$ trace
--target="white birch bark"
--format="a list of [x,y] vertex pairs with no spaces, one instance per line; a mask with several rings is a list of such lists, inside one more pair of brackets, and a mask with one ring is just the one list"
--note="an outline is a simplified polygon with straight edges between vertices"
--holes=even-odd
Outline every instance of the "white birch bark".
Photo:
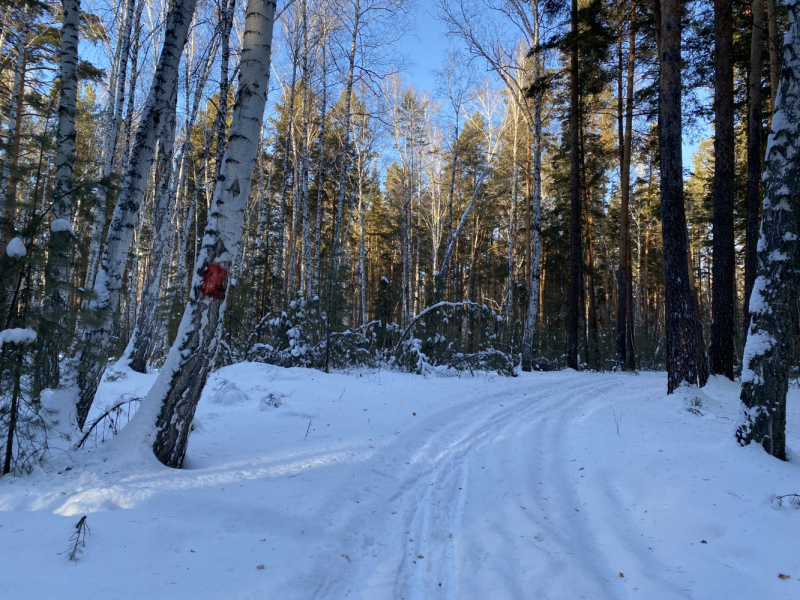
[[[137,9],[137,16],[134,20],[132,39],[132,46],[130,54],[130,82],[128,88],[128,92],[127,103],[125,108],[124,127],[122,131],[122,149],[119,159],[114,166],[116,171],[120,165],[125,169],[131,158],[131,136],[133,121],[135,98],[135,94],[139,71],[138,68],[138,62],[141,39],[141,9]],[[140,0],[140,7],[144,7],[146,2]]]
[[[117,55],[109,83],[109,101],[106,109],[105,124],[103,128],[105,139],[101,149],[101,160],[100,183],[95,192],[95,205],[93,209],[93,215],[86,280],[83,285],[87,288],[93,287],[99,261],[107,217],[108,200],[111,193],[110,178],[112,174],[114,161],[120,130],[125,97],[125,83],[131,43],[131,31],[134,19],[141,18],[143,2],[135,9],[136,0],[127,0],[125,20],[120,34]],[[132,76],[132,83],[136,80]]]
[[[14,70],[13,85],[11,91],[10,107],[8,121],[8,135],[6,141],[2,172],[0,179],[0,215],[8,215],[7,203],[14,203],[14,198],[7,198],[11,181],[11,165],[14,159],[14,140],[18,119],[22,118],[21,111],[23,99],[22,88],[22,78],[25,68],[27,39],[30,26],[28,10],[23,13],[23,21],[19,28],[15,48],[16,56],[14,64]],[[6,223],[6,227],[14,228],[13,219]]]
[[219,176],[224,149],[226,143],[228,102],[228,95],[230,86],[229,77],[230,39],[235,7],[235,0],[224,0],[220,3],[219,28],[221,35],[220,87],[219,96],[219,102],[216,123],[217,141],[215,167],[215,180]]
[[283,278],[284,262],[284,242],[286,230],[286,222],[287,206],[286,201],[288,189],[290,156],[292,145],[294,122],[294,109],[296,89],[297,65],[297,58],[298,50],[296,45],[293,49],[291,89],[290,90],[289,112],[287,118],[287,126],[284,143],[284,154],[280,202],[280,211],[278,229],[278,246],[276,260],[276,278],[278,282],[278,295],[276,302],[277,306],[282,306],[282,293],[285,282]]
[[154,337],[163,270],[167,251],[172,248],[165,242],[169,240],[172,224],[172,211],[175,199],[171,193],[173,174],[173,160],[176,120],[177,88],[174,93],[171,105],[164,114],[158,152],[155,181],[149,262],[141,300],[131,341],[129,343],[129,365],[132,370],[142,373],[146,373],[147,362],[153,349],[155,341]]
[[300,171],[300,192],[302,200],[302,243],[301,248],[302,260],[301,289],[306,298],[310,294],[311,256],[310,216],[309,197],[309,124],[311,104],[310,89],[309,64],[308,0],[303,0],[302,5],[303,54],[302,63],[302,77],[304,82],[303,99],[302,148]]
[[542,246],[541,215],[541,170],[542,148],[541,140],[542,128],[542,111],[543,95],[540,89],[541,85],[541,58],[538,50],[540,21],[538,10],[538,0],[531,0],[530,4],[534,17],[533,25],[534,29],[533,80],[534,91],[533,100],[533,129],[532,133],[533,149],[533,222],[532,226],[533,240],[533,251],[528,303],[522,345],[522,371],[532,371],[534,337],[536,324],[538,319]]
[[243,219],[249,197],[268,89],[275,0],[249,0],[247,9],[238,90],[232,117],[232,126],[201,249],[196,261],[190,298],[185,310],[177,338],[157,379],[131,425],[132,435],[144,433],[158,459],[167,466],[179,467],[185,455],[191,423],[219,341],[229,285],[229,271],[242,239]]
[[155,144],[165,112],[176,90],[180,60],[197,0],[175,0],[168,15],[163,45],[149,93],[145,103],[128,167],[109,228],[102,258],[93,289],[95,297],[90,308],[97,313],[92,324],[87,326],[83,336],[81,352],[77,359],[79,364],[77,380],[79,395],[77,402],[77,424],[82,428],[91,405],[107,359],[113,326],[113,315],[118,305],[129,249],[155,151]]
[[322,221],[322,215],[324,211],[323,202],[323,190],[324,186],[327,108],[327,58],[326,38],[323,38],[322,49],[322,94],[321,117],[319,137],[320,146],[317,172],[318,188],[314,248],[314,265],[313,288],[309,295],[313,299],[320,291],[320,244]]
[[60,94],[58,116],[56,166],[51,214],[51,228],[45,276],[45,307],[37,337],[37,384],[42,387],[53,387],[59,384],[59,351],[63,318],[68,305],[70,260],[74,235],[70,224],[74,208],[73,193],[74,182],[73,171],[75,157],[76,135],[75,123],[77,95],[78,37],[80,0],[62,0],[62,20],[60,54]]

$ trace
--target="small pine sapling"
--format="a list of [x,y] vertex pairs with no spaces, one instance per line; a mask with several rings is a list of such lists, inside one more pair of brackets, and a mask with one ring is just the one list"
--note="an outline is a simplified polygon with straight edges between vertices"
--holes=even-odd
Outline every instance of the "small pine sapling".
[[78,562],[83,552],[85,545],[85,538],[87,533],[91,533],[86,522],[87,517],[83,515],[75,527],[75,531],[71,534],[70,539],[71,546],[68,555],[69,561]]

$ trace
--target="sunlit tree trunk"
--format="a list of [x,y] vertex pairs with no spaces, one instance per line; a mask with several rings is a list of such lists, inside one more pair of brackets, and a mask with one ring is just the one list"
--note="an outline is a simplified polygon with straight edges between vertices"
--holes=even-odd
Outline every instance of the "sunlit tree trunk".
[[770,61],[770,81],[771,103],[772,110],[774,111],[780,76],[780,56],[779,37],[777,21],[777,4],[776,0],[767,0],[768,20],[769,49]]
[[[529,298],[522,344],[522,371],[532,371],[534,335],[540,309],[541,269],[542,247],[541,212],[541,167],[542,151],[541,147],[542,115],[541,116],[543,96],[540,89],[541,85],[541,64],[538,50],[535,50],[533,56],[533,72],[534,76],[533,85],[534,123],[532,139],[533,145],[533,183],[532,206],[532,251],[531,278],[529,288]],[[534,43],[536,47],[539,42],[539,21],[538,4],[537,0],[532,0],[531,4],[533,9],[534,17]]]
[[623,76],[624,66],[622,47],[622,34],[619,41],[618,109],[620,170],[620,241],[617,286],[617,364],[619,368],[631,370],[636,368],[633,345],[633,314],[630,218],[630,179],[632,140],[633,102],[633,91],[635,71],[635,27],[636,5],[633,1],[630,8],[629,40],[626,84],[625,109],[623,114]]
[[294,110],[296,91],[297,63],[298,52],[295,46],[292,56],[292,73],[286,132],[284,140],[284,151],[280,203],[280,212],[278,228],[278,246],[276,260],[276,271],[275,275],[278,282],[277,288],[278,294],[276,301],[277,306],[282,306],[283,289],[286,282],[283,277],[286,227],[288,183],[290,179],[289,172],[294,124]]
[[665,282],[665,311],[668,394],[683,384],[705,385],[696,349],[696,299],[692,294],[689,284],[687,266],[687,231],[683,192],[681,102],[681,0],[662,0],[661,5],[661,41],[659,123],[661,167],[662,226]]

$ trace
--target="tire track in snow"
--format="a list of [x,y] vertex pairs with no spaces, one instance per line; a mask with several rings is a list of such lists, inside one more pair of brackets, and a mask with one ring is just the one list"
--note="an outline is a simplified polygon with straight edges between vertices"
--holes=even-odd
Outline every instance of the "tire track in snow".
[[[516,398],[517,402],[512,406],[495,413],[477,430],[465,436],[461,444],[453,448],[451,455],[441,462],[431,474],[433,489],[439,492],[435,497],[428,497],[413,504],[416,513],[422,513],[422,523],[429,523],[432,506],[460,507],[446,520],[451,525],[450,530],[460,530],[464,506],[466,501],[470,455],[496,439],[508,429],[545,418],[552,413],[553,408],[566,403],[574,403],[574,394],[597,389],[597,385],[593,382],[564,392],[564,385],[553,385],[562,392],[541,398],[524,396]],[[442,544],[443,535],[438,535],[423,526],[419,554],[426,557],[421,568],[413,560],[417,549],[408,548],[395,585],[395,598],[407,600],[430,597],[457,599],[459,595],[458,573],[461,562],[456,558],[457,549],[454,544],[461,537],[454,533],[452,538],[447,537],[447,544]],[[463,473],[463,481],[455,503],[449,501],[452,497],[448,492],[447,483],[460,463]],[[441,591],[437,583],[448,580],[451,584]],[[432,549],[429,542],[438,543],[439,548]],[[444,485],[437,485],[441,481]],[[451,556],[447,557],[448,550]]]
[[[459,561],[456,546],[468,487],[469,455],[482,446],[494,440],[508,428],[547,418],[560,405],[571,406],[592,392],[614,386],[613,382],[599,385],[595,379],[582,385],[568,387],[555,376],[549,382],[533,381],[526,377],[521,382],[536,384],[535,392],[522,396],[524,388],[517,385],[509,389],[442,412],[432,420],[455,416],[433,435],[408,437],[386,447],[373,459],[388,462],[390,454],[404,458],[403,446],[417,445],[419,449],[408,457],[409,468],[389,496],[381,492],[350,521],[339,541],[341,549],[352,545],[352,531],[369,529],[369,539],[385,539],[397,536],[398,527],[407,540],[398,560],[396,547],[382,543],[381,554],[391,554],[377,568],[369,566],[369,552],[346,554],[354,562],[352,573],[340,577],[322,586],[317,598],[342,598],[352,594],[366,598],[385,598],[389,589],[396,599],[413,600],[434,597],[448,600],[458,598],[458,579]],[[385,512],[386,503],[398,509],[392,513],[404,513],[404,520],[382,518],[365,524],[363,515]],[[505,404],[498,409],[492,402],[501,398]],[[365,590],[356,590],[357,586],[365,582],[370,586]]]

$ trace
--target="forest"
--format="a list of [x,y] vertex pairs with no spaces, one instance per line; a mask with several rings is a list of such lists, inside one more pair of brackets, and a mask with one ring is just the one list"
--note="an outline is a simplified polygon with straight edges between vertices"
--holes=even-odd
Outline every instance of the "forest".
[[[707,418],[708,407],[726,397],[727,438],[790,463],[798,372],[800,180],[800,3],[793,0],[193,0],[0,0],[0,483],[66,468],[60,462],[111,449],[180,470],[200,463],[192,449],[207,399],[224,404],[253,396],[225,372],[258,379],[245,365],[276,378],[323,379],[310,393],[384,375],[399,386],[454,399],[470,379],[527,396],[542,382],[618,382],[619,388],[683,399],[685,415]],[[394,587],[397,598],[428,598],[410,583]],[[282,387],[261,401],[276,410],[291,393]],[[305,440],[317,430],[319,410],[309,407]],[[614,411],[617,436],[626,425]],[[74,546],[87,537],[79,523]],[[438,46],[423,36],[441,32]]]

